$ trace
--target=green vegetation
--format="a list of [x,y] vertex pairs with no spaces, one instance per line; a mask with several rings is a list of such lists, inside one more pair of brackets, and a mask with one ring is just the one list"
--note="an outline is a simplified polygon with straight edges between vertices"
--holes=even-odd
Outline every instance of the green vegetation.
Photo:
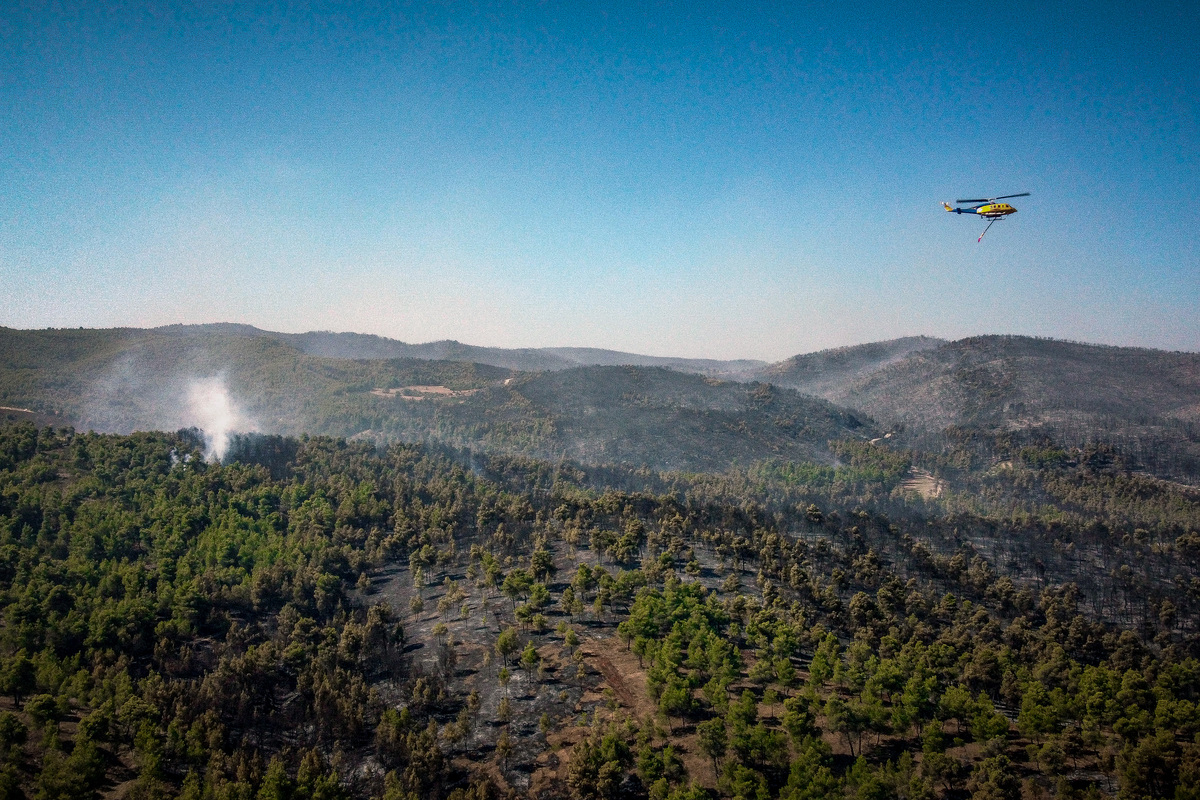
[[[434,499],[469,487],[445,486],[447,468],[410,449],[396,449],[385,462],[324,439],[300,446],[292,480],[273,481],[264,467],[211,467],[201,460],[196,440],[146,433],[124,438],[17,427],[0,430],[0,546],[3,550],[2,690],[10,703],[0,722],[7,785],[39,797],[87,797],[114,783],[129,783],[135,796],[342,797],[359,793],[344,780],[342,750],[374,745],[389,784],[420,793],[434,790],[445,777],[427,709],[388,710],[376,685],[381,675],[404,681],[403,629],[387,605],[364,605],[351,600],[359,576],[408,546],[428,501],[437,524],[454,524],[453,505]],[[380,495],[412,498],[398,515]]]
[[[1189,490],[1132,473],[1104,452],[991,442],[1005,465],[988,471],[964,469],[982,453],[977,442],[933,456],[850,440],[831,444],[840,467],[781,462],[720,474],[656,473],[318,438],[238,440],[227,465],[206,464],[191,433],[111,436],[19,425],[0,428],[0,790],[12,797],[483,798],[515,792],[586,798],[840,798],[1193,797],[1200,788],[1200,575],[1195,574],[1200,505]],[[922,500],[901,484],[916,463],[948,482],[943,495]]]

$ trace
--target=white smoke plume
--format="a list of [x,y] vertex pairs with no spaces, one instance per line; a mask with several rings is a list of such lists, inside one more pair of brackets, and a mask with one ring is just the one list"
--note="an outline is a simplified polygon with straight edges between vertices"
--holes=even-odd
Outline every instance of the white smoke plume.
[[256,430],[257,424],[246,410],[246,403],[231,389],[226,377],[227,364],[223,358],[200,347],[185,346],[172,338],[153,345],[135,345],[95,374],[87,376],[77,427],[109,433],[129,433],[133,431],[171,431],[187,428],[200,428],[205,438],[205,459],[216,462],[225,458],[234,434]]
[[233,402],[223,378],[219,376],[192,380],[188,388],[188,403],[191,420],[203,431],[206,443],[206,457],[211,461],[218,462],[223,458],[229,443],[230,434],[238,430],[247,430],[248,422]]

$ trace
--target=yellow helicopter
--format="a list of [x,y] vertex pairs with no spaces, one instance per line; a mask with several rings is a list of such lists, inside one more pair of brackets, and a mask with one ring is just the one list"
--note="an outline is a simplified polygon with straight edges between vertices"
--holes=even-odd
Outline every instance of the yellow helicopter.
[[977,203],[981,204],[968,208],[952,208],[948,203],[942,203],[946,211],[961,214],[973,214],[981,216],[989,220],[988,225],[977,241],[981,242],[983,237],[995,222],[1017,212],[1016,208],[1007,203],[1001,203],[996,201],[1019,197],[1029,196],[1030,192],[990,198],[976,199],[958,199],[955,203]]

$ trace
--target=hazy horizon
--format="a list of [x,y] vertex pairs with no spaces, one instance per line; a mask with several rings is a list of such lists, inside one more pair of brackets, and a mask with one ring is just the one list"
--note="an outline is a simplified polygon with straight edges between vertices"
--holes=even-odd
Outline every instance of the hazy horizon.
[[[360,331],[416,344],[449,339],[489,348],[592,347],[656,356],[777,361],[800,353],[915,335],[952,339],[984,334],[1013,334],[1172,350],[1200,350],[1200,266],[1194,241],[1200,210],[1187,201],[1200,186],[1200,23],[1190,5],[1162,3],[1136,7],[932,8],[865,3],[828,12],[793,8],[613,5],[591,8],[326,4],[304,13],[264,3],[211,8],[171,2],[94,10],[11,4],[0,10],[0,192],[0,325],[22,328],[152,326],[232,321],[281,332]],[[941,201],[1016,193],[1019,212],[977,243],[981,221],[942,212]]]
[[1027,334],[986,332],[968,334],[960,337],[941,337],[923,333],[916,333],[887,338],[858,341],[807,350],[798,350],[776,358],[761,358],[739,355],[717,357],[708,355],[682,355],[678,353],[623,350],[610,347],[587,345],[557,344],[529,346],[500,346],[453,338],[420,341],[404,340],[366,331],[303,328],[292,330],[272,329],[250,323],[222,320],[208,323],[171,323],[150,327],[130,325],[101,328],[82,326],[49,326],[41,328],[23,328],[11,326],[0,326],[22,331],[113,330],[139,330],[150,331],[173,327],[236,326],[248,326],[267,334],[277,333],[290,335],[321,334],[363,336],[375,336],[409,346],[418,347],[451,342],[465,346],[506,350],[595,350],[654,358],[724,361],[756,361],[766,365],[782,362],[792,358],[826,351],[844,349],[904,339],[922,338],[944,341],[950,343],[964,339],[984,337],[1028,336],[1032,338],[1076,344],[1156,350],[1167,352],[1200,353],[1200,349],[1166,348],[1134,344],[1117,344],[1060,337],[1035,336]]

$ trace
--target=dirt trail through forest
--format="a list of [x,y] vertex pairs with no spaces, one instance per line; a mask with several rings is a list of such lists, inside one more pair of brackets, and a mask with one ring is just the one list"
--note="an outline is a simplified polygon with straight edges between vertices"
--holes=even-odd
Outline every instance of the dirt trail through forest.
[[601,674],[607,687],[612,689],[618,701],[640,720],[655,714],[655,708],[646,690],[646,675],[644,669],[638,666],[636,655],[626,650],[619,640],[610,637],[582,642],[580,649]]

